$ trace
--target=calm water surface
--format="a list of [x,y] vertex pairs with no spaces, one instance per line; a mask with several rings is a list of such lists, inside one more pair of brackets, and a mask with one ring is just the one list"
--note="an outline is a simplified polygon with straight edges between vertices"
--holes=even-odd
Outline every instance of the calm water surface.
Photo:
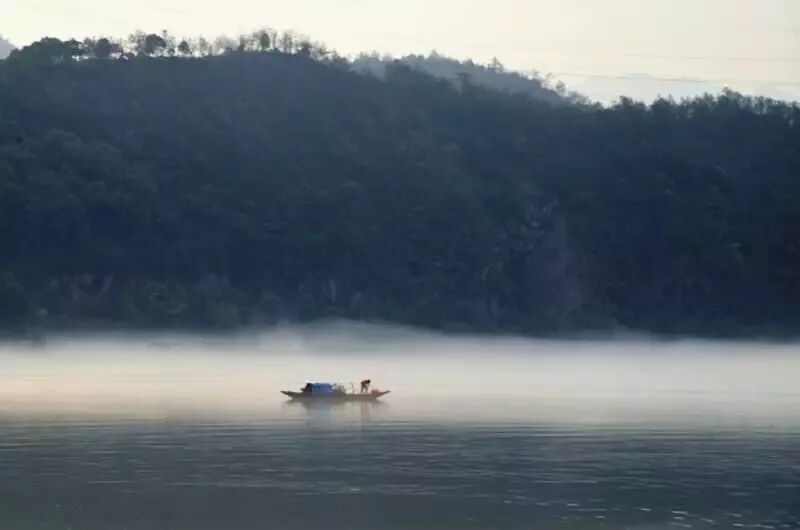
[[[706,343],[655,344],[646,342],[564,343],[443,338],[391,330],[333,327],[221,340],[190,338],[100,338],[57,341],[35,348],[7,344],[0,352],[0,528],[5,529],[410,529],[547,529],[800,528],[800,356],[797,347]],[[297,387],[309,376],[348,381],[363,376],[393,391],[382,404],[347,404],[311,407],[285,402],[276,390]]]

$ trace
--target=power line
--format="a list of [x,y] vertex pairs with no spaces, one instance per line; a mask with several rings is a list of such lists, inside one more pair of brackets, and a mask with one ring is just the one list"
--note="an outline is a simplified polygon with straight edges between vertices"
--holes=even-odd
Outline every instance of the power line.
[[757,84],[765,84],[781,86],[800,86],[800,82],[796,81],[778,80],[753,80],[729,78],[724,79],[706,78],[708,79],[677,77],[659,76],[624,74],[605,74],[573,72],[550,72],[552,76],[614,79],[629,80],[666,82],[695,83],[717,83],[721,84],[732,83]]
[[[505,44],[516,49],[536,53],[584,57],[620,57],[665,60],[699,61],[714,62],[751,62],[774,63],[800,63],[800,57],[729,56],[697,55],[678,55],[651,53],[601,53],[585,50],[568,50],[549,48],[541,48],[529,45],[519,41],[506,41]],[[52,15],[60,15],[72,17],[79,17],[88,16],[92,18],[108,20],[117,23],[133,24],[130,20],[104,17],[74,9],[54,8],[33,4],[17,6],[25,9],[47,12]],[[419,40],[417,36],[407,35],[391,35],[363,32],[337,32],[343,35],[365,37],[384,41],[388,37],[396,40],[401,39],[407,41]],[[192,17],[200,16],[197,9],[183,9],[145,4],[139,6],[150,10]],[[449,44],[463,46],[476,44],[457,40],[436,38],[440,44]]]
[[196,16],[196,14],[189,10],[159,6],[147,4],[142,7],[156,11],[166,12],[169,13],[183,15],[192,16]]
[[[523,43],[506,42],[507,45],[530,52],[592,57],[630,57],[652,59],[733,62],[755,62],[800,63],[800,58],[783,57],[684,55],[651,54],[643,53],[600,53],[585,51],[575,51],[539,48],[528,46]],[[559,77],[592,78],[665,82],[675,82],[697,84],[714,83],[725,84],[729,83],[760,84],[767,84],[781,86],[800,86],[800,81],[774,80],[752,80],[731,78],[719,79],[709,78],[705,79],[695,78],[625,74],[607,74],[576,72],[561,72],[555,71],[548,74]],[[33,4],[17,6],[29,10],[46,12],[51,15],[70,17],[87,17],[119,24],[133,25],[133,21],[115,18],[110,18],[76,9],[54,8]],[[187,16],[198,16],[196,11],[164,7],[147,4],[141,7],[155,11],[167,12]],[[339,32],[344,35],[374,38],[385,40],[387,36],[361,32]],[[463,45],[467,43],[449,39],[438,39],[440,43]],[[418,37],[393,35],[395,39],[414,40]]]
[[90,18],[96,20],[100,20],[112,23],[118,25],[124,25],[131,24],[131,21],[123,19],[104,16],[82,10],[66,8],[56,7],[55,8],[32,4],[28,4],[15,7],[33,11],[45,13],[51,16],[58,16],[72,18]]
[[[539,49],[538,52],[565,55],[587,56],[598,57],[622,57],[671,60],[702,61],[737,62],[763,62],[786,63],[800,63],[800,58],[782,57],[763,57],[729,56],[691,55],[643,54],[645,53],[622,53],[604,54],[580,51],[550,50]],[[527,51],[533,51],[532,48]]]
[[[627,52],[613,53],[601,53],[585,50],[570,50],[535,47],[520,41],[506,41],[502,43],[514,49],[534,53],[591,57],[620,57],[671,60],[734,62],[799,63],[800,57],[775,57],[753,56],[723,56],[701,55],[677,55],[650,53],[631,53]],[[385,40],[387,35],[362,32],[337,32],[343,35],[363,37]],[[474,42],[470,43],[457,40],[436,38],[439,44],[447,44],[461,46],[474,46]],[[409,41],[420,40],[415,36],[406,36],[396,34],[388,36],[390,39]]]

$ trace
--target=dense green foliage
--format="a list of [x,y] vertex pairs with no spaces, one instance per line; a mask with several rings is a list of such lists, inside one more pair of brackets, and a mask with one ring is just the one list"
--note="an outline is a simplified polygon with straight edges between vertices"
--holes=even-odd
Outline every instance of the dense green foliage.
[[399,63],[438,78],[449,80],[457,86],[461,86],[465,82],[473,85],[513,94],[523,94],[537,100],[556,104],[570,101],[582,102],[585,98],[573,93],[568,93],[563,83],[556,83],[553,88],[548,88],[546,80],[537,75],[526,76],[506,69],[496,58],[488,65],[477,64],[470,60],[461,62],[433,51],[428,56],[410,55],[396,59],[390,56],[380,56],[376,53],[359,55],[352,63],[353,70],[385,78],[387,68],[391,69]]
[[384,320],[447,328],[533,332],[623,326],[661,331],[703,333],[745,332],[759,326],[797,327],[800,310],[800,110],[795,106],[728,93],[679,103],[660,100],[649,107],[626,100],[611,108],[546,103],[465,83],[461,87],[395,64],[383,80],[351,72],[349,63],[306,41],[288,43],[266,33],[201,54],[193,42],[170,43],[168,36],[138,35],[128,45],[103,39],[83,42],[44,40],[0,62],[0,315],[3,325],[102,321],[155,326],[224,326],[332,316]]

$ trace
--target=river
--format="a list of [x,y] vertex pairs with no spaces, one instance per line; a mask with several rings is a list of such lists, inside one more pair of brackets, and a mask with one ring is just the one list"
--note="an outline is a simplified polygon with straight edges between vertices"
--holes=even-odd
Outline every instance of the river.
[[[653,341],[643,338],[559,341],[438,335],[404,329],[336,323],[230,336],[156,335],[90,335],[51,338],[39,345],[0,344],[0,529],[140,530],[341,529],[626,529],[725,528],[800,529],[800,346],[757,342]],[[307,378],[351,382],[366,377],[390,392],[381,403],[307,406],[286,401],[278,390],[299,388]]]

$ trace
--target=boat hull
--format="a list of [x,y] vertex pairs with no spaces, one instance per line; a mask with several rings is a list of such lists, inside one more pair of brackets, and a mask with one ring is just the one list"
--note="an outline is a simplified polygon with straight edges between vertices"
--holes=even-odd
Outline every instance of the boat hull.
[[280,392],[293,400],[304,401],[324,402],[359,401],[374,401],[391,392],[385,391],[374,393],[339,393],[318,395],[293,391],[282,391]]

